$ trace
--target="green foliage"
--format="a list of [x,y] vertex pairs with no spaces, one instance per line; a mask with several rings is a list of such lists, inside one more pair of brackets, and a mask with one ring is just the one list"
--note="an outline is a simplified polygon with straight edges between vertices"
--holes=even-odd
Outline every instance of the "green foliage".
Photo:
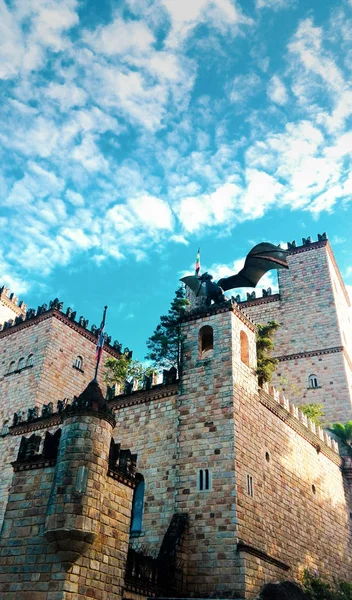
[[160,321],[153,334],[147,341],[148,353],[145,358],[151,361],[156,369],[164,368],[169,369],[174,366],[179,373],[180,364],[182,337],[180,319],[186,312],[186,307],[189,303],[185,296],[184,288],[180,287],[176,292],[167,315],[161,316]]
[[122,384],[127,380],[137,379],[140,383],[143,379],[144,375],[150,375],[153,370],[151,367],[146,367],[139,361],[129,359],[126,355],[122,355],[118,360],[112,357],[108,358],[105,365],[104,379],[107,385],[111,386],[117,383]]
[[325,426],[327,424],[324,420],[324,405],[316,403],[311,403],[309,404],[302,404],[298,407],[302,412],[304,414],[313,422],[317,425],[321,427]]
[[304,571],[303,582],[303,588],[309,600],[352,600],[352,584],[347,582],[339,581],[335,581],[333,585],[325,581],[315,573],[313,573],[307,569]]
[[346,447],[348,455],[352,458],[352,421],[348,421],[346,424],[334,423],[329,429],[342,443]]
[[277,364],[277,360],[271,357],[271,353],[274,347],[273,339],[275,332],[280,326],[276,321],[270,321],[266,324],[257,324],[257,338],[256,342],[257,354],[257,372],[259,384],[261,385],[265,382],[270,382],[271,380]]
[[299,395],[300,391],[300,388],[295,383],[291,381],[285,376],[281,375],[279,378],[279,382],[280,386],[285,386],[284,388],[278,387],[277,386],[278,391],[288,391],[290,395]]

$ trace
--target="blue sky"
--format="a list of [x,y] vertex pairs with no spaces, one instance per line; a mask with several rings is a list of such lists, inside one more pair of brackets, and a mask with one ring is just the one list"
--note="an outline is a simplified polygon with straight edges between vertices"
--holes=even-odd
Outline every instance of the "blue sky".
[[[85,0],[0,0],[0,203],[0,280],[34,307],[57,296],[93,323],[99,324],[103,305],[108,303],[107,330],[124,345],[133,349],[135,358],[144,358],[145,342],[170,304],[180,276],[192,270],[198,245],[201,249],[202,267],[220,276],[235,271],[252,245],[262,240],[280,243],[327,231],[346,283],[352,287],[351,218],[352,214],[351,127],[352,103],[352,0],[239,0]],[[268,277],[259,288],[270,284],[276,277]]]

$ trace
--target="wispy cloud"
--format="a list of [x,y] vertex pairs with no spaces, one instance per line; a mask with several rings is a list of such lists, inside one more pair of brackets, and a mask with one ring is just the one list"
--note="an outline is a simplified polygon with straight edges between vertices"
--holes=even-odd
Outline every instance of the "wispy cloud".
[[[186,246],[190,235],[212,229],[215,235],[222,235],[246,220],[260,219],[275,207],[308,211],[317,216],[349,201],[352,191],[351,159],[352,135],[348,126],[352,111],[352,92],[349,74],[349,30],[344,6],[330,21],[317,27],[313,16],[296,21],[294,32],[284,43],[284,59],[276,70],[266,54],[266,40],[260,38],[260,26],[269,10],[247,12],[232,0],[157,1],[125,0],[124,9],[115,9],[110,19],[81,27],[77,0],[63,0],[59,5],[53,0],[20,0],[10,5],[0,0],[0,82],[4,93],[0,114],[0,203],[4,210],[0,225],[4,245],[10,250],[1,257],[2,272],[23,290],[26,277],[46,277],[54,268],[67,265],[82,255],[102,266],[107,258],[145,260],[151,248],[163,248],[169,241]],[[257,0],[256,9],[292,8],[292,3],[276,0]],[[258,37],[259,55],[246,49]],[[339,57],[339,27],[346,56]]]

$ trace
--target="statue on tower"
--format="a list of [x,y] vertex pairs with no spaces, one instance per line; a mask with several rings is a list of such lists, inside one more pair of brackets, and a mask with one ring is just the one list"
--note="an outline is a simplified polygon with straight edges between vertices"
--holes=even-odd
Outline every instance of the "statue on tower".
[[254,288],[266,272],[273,269],[277,269],[288,268],[287,259],[288,252],[280,247],[267,242],[263,242],[253,247],[247,255],[243,269],[236,274],[221,279],[217,282],[213,282],[213,277],[207,272],[199,276],[199,268],[194,276],[187,276],[180,279],[192,290],[197,298],[203,297],[205,300],[205,305],[209,307],[212,301],[216,304],[220,305],[227,300],[223,292],[234,288],[245,287]]

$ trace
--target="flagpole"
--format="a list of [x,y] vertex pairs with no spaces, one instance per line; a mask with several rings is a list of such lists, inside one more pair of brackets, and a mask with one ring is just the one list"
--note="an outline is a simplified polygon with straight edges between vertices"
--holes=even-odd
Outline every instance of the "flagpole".
[[100,360],[102,352],[102,350],[104,342],[104,329],[106,316],[107,306],[105,306],[104,309],[103,317],[98,337],[97,349],[96,364],[95,370],[94,381],[97,381],[97,377]]
[[196,255],[195,272],[195,276],[199,276],[200,270],[200,248],[198,248],[197,257]]

